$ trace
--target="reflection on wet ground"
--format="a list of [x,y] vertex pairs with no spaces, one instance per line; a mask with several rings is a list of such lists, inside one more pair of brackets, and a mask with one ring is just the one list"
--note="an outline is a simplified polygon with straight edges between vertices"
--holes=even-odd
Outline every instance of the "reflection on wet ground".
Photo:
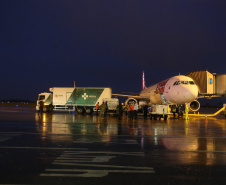
[[[220,164],[225,163],[226,159],[226,121],[223,117],[209,118],[208,119],[202,118],[190,118],[190,120],[178,119],[170,119],[166,121],[162,120],[160,121],[140,118],[137,120],[130,120],[125,117],[122,120],[112,117],[103,118],[95,115],[82,115],[70,113],[59,113],[38,115],[36,112],[35,117],[36,123],[40,132],[44,134],[63,134],[70,135],[76,142],[102,142],[111,143],[115,136],[136,136],[138,142],[139,142],[141,149],[149,151],[149,150],[157,148],[165,148],[164,152],[169,152],[178,151],[177,156],[173,153],[165,153],[167,158],[176,158],[174,162],[188,164],[203,164],[208,165],[218,163]],[[86,136],[81,139],[81,137],[77,138],[77,135]]]
[[[130,120],[125,117],[120,121],[115,117],[110,117],[104,118],[94,115],[80,115],[72,112],[56,113],[47,113],[39,114],[30,108],[4,108],[0,107],[0,128],[4,134],[8,132],[15,134],[24,133],[28,135],[38,134],[38,146],[49,146],[69,148],[77,147],[78,148],[91,148],[92,151],[98,151],[101,149],[105,151],[116,152],[136,152],[138,151],[144,153],[144,165],[154,167],[156,176],[173,176],[174,179],[178,174],[189,175],[193,177],[198,177],[201,173],[204,179],[206,177],[211,178],[211,182],[216,176],[220,176],[219,181],[224,180],[223,171],[226,170],[226,119],[222,116],[212,117],[207,119],[204,117],[199,118],[193,117],[188,120],[171,118],[166,121],[162,120],[152,120],[141,117],[136,120]],[[4,145],[7,138],[2,136],[2,140],[0,144]],[[127,161],[130,165],[136,163],[135,161]],[[105,159],[115,158],[111,156]],[[126,161],[123,157],[122,163]]]

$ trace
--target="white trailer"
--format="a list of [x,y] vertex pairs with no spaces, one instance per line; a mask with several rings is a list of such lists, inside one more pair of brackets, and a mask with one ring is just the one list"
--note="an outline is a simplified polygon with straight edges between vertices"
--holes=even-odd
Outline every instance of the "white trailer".
[[151,111],[149,113],[151,119],[157,120],[158,117],[160,121],[162,117],[163,118],[165,119],[163,120],[167,120],[168,116],[169,114],[170,116],[169,105],[152,105],[151,107]]
[[87,112],[85,113],[91,114],[95,108],[96,104],[99,102],[100,106],[103,103],[104,99],[109,100],[111,100],[111,96],[112,92],[111,88],[81,87],[52,87],[54,88],[50,88],[50,93],[47,93],[47,92],[39,94],[37,102],[36,110],[40,110],[40,102],[43,101],[44,103],[43,111],[46,112],[50,112],[53,110],[61,110],[76,111],[81,114],[82,113]]

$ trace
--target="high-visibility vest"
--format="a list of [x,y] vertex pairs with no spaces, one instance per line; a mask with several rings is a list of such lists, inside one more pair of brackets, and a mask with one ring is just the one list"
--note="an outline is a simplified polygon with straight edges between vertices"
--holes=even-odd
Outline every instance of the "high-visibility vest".
[[130,107],[130,111],[133,111],[134,109],[134,105],[131,105]]

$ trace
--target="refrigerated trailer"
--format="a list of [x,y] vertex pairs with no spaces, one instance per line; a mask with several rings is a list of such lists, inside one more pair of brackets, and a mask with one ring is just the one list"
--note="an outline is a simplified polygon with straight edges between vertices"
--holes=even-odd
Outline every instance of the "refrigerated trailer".
[[54,110],[59,110],[76,111],[81,114],[82,113],[86,112],[87,114],[91,114],[95,109],[96,104],[99,102],[99,106],[100,105],[105,101],[112,99],[111,96],[112,92],[111,88],[91,87],[54,87],[49,89],[49,94],[48,92],[40,93],[38,96],[36,110],[40,110],[40,103],[44,104],[43,107],[43,112],[51,112]]

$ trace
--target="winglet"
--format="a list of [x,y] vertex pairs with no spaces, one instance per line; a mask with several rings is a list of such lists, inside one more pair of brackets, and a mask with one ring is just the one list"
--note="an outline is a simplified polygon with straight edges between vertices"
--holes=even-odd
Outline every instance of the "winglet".
[[145,83],[144,71],[143,70],[142,81],[142,90],[146,88]]

